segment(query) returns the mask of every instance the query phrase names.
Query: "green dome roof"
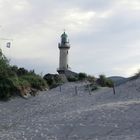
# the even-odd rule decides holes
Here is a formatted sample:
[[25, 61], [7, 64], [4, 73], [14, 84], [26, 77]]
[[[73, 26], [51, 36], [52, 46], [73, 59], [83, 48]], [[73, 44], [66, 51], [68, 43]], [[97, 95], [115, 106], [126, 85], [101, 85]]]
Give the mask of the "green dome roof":
[[63, 38], [67, 38], [68, 37], [66, 33], [65, 32], [60, 36]]

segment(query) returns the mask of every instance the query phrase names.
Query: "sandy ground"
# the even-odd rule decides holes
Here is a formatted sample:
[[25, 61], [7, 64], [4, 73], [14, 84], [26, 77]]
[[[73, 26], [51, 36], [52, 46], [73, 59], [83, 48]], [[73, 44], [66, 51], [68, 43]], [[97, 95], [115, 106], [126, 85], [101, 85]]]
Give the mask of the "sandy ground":
[[[41, 92], [38, 96], [27, 99], [17, 98], [11, 100], [7, 102], [0, 102], [0, 140], [140, 140], [140, 78], [117, 87], [116, 88], [116, 94], [114, 95], [112, 89], [107, 88], [103, 88], [90, 94], [89, 95], [89, 90], [85, 91], [84, 85], [87, 83], [68, 83], [64, 84], [61, 88], [61, 93], [59, 87], [49, 91], [45, 92]], [[75, 92], [75, 86], [77, 86], [77, 95]]]

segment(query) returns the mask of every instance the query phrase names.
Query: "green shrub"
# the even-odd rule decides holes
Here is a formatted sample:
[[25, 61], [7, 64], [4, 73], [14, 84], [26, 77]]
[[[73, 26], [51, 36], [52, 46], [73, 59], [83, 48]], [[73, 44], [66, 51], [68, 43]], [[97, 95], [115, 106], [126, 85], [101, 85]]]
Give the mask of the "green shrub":
[[90, 83], [95, 84], [96, 80], [97, 79], [93, 76], [89, 76], [91, 75], [87, 76], [87, 79]]
[[54, 74], [54, 79], [56, 83], [62, 83], [62, 77], [61, 79], [60, 75], [56, 74]]
[[109, 87], [113, 87], [114, 84], [112, 80], [108, 79], [106, 79], [106, 86]]
[[18, 89], [21, 87], [30, 87], [31, 86], [29, 82], [21, 77], [12, 77], [11, 79], [13, 82], [14, 86]]
[[78, 81], [78, 78], [76, 77], [69, 77], [67, 78], [68, 82], [74, 82]]
[[99, 75], [98, 84], [103, 87], [106, 86], [106, 79], [105, 75]]
[[34, 88], [38, 90], [38, 89], [41, 90], [47, 87], [46, 81], [38, 75], [35, 74], [34, 71], [35, 70], [29, 71], [23, 68], [19, 68], [16, 66], [10, 66], [8, 59], [3, 55], [1, 49], [0, 51], [0, 99], [7, 99], [16, 94], [18, 93], [16, 92], [22, 92], [22, 89], [30, 88]]
[[113, 81], [105, 77], [107, 76], [103, 75], [100, 75], [98, 80], [97, 81], [98, 84], [103, 87], [113, 87]]
[[12, 96], [12, 92], [13, 94], [16, 90], [16, 86], [15, 88], [13, 81], [11, 79], [3, 77], [1, 77], [0, 80], [0, 99], [7, 99], [11, 97]]
[[89, 84], [85, 86], [87, 91], [88, 90], [90, 89], [92, 91], [98, 90], [99, 89], [97, 85], [93, 84]]
[[131, 80], [136, 79], [138, 79], [140, 76], [140, 70], [138, 70], [138, 72], [134, 74], [135, 75], [130, 78]]
[[43, 78], [47, 83], [50, 88], [54, 85], [56, 84], [54, 77], [54, 75], [52, 74], [46, 74]]
[[29, 73], [26, 69], [22, 68], [19, 68], [17, 71], [17, 75], [20, 76], [21, 76], [25, 75]]
[[98, 90], [98, 86], [96, 85], [91, 85], [91, 91], [93, 91]]
[[[46, 83], [45, 80], [41, 78], [39, 75], [25, 75], [20, 77], [20, 80], [25, 82], [25, 81], [28, 81], [26, 82], [27, 85], [27, 82], [31, 85], [31, 87], [35, 88], [36, 89], [42, 90], [44, 88], [48, 85]], [[25, 80], [25, 81], [24, 80]]]
[[61, 78], [58, 74], [48, 74], [50, 73], [46, 74], [43, 78], [47, 83], [50, 89], [54, 88], [63, 83], [62, 79]]
[[87, 78], [87, 74], [85, 73], [79, 73], [78, 76], [78, 80], [81, 80], [79, 81], [84, 80]]
[[9, 69], [10, 65], [9, 67], [9, 62], [7, 58], [2, 54], [1, 49], [0, 51], [0, 76], [4, 76], [7, 77], [8, 75]]

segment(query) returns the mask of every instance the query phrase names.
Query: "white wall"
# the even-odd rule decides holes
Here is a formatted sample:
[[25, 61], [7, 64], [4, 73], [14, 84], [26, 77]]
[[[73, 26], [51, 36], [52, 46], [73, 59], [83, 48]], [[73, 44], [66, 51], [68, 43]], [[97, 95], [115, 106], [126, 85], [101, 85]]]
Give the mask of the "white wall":
[[67, 68], [68, 62], [68, 50], [70, 49], [66, 48], [61, 48], [60, 51], [59, 65], [59, 69], [69, 69]]

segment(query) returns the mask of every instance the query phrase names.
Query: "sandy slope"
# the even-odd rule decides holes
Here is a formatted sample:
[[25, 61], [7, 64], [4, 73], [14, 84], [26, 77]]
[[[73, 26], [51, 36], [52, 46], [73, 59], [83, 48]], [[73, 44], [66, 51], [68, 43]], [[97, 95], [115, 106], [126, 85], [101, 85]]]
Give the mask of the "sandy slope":
[[[62, 86], [62, 91], [61, 93], [59, 87], [50, 91], [42, 93], [38, 96], [26, 100], [18, 98], [19, 99], [14, 99], [8, 102], [0, 102], [0, 140], [140, 140], [140, 79], [138, 79], [127, 83], [123, 85], [116, 87], [116, 95], [113, 95], [112, 89], [106, 88], [101, 89], [89, 95], [88, 91], [83, 90], [86, 83], [67, 83]], [[75, 94], [75, 86], [79, 87], [78, 88], [78, 95]]]

